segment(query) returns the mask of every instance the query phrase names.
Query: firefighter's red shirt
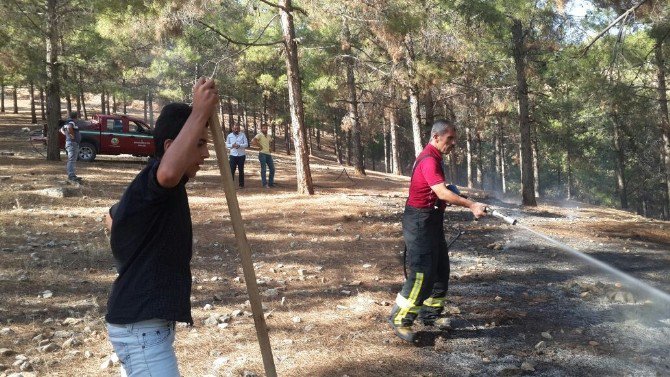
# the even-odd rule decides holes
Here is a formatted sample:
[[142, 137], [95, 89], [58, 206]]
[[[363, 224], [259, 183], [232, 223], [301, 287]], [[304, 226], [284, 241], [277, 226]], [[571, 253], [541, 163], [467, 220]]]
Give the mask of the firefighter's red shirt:
[[[415, 167], [412, 175], [407, 205], [417, 208], [433, 208], [438, 199], [437, 195], [431, 190], [430, 186], [445, 182], [444, 174], [442, 168], [442, 156], [438, 149], [429, 143], [415, 160], [419, 163]], [[447, 204], [441, 201], [440, 209], [444, 209]]]

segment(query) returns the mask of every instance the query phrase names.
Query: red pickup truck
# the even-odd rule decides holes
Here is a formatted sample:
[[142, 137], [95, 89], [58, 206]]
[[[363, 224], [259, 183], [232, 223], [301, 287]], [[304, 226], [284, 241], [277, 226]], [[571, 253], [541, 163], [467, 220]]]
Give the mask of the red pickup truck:
[[[111, 155], [130, 154], [136, 156], [153, 156], [155, 149], [152, 128], [140, 119], [124, 115], [113, 115], [95, 114], [91, 121], [77, 120], [81, 136], [79, 155], [79, 161], [93, 161], [97, 155]], [[59, 132], [59, 148], [65, 149], [65, 136]], [[36, 141], [37, 137], [31, 137], [32, 142]], [[46, 136], [43, 140], [46, 144]]]

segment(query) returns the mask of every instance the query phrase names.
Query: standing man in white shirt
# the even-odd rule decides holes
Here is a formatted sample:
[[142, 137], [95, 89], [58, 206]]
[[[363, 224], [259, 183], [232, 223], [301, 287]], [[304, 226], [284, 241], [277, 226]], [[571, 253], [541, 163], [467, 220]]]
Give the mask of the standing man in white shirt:
[[239, 170], [239, 187], [244, 189], [244, 165], [246, 157], [245, 147], [246, 149], [248, 146], [248, 141], [245, 134], [241, 132], [239, 124], [233, 126], [233, 132], [229, 134], [226, 141], [226, 145], [230, 150], [229, 160], [231, 172], [234, 180], [236, 166]]

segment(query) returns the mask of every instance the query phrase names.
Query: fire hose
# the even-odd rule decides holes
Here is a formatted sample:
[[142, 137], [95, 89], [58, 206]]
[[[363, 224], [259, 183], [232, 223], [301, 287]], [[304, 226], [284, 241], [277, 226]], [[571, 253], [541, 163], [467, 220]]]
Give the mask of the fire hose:
[[[493, 217], [497, 218], [510, 225], [517, 225], [518, 220], [504, 214], [498, 210], [494, 209], [489, 206], [485, 206], [484, 212]], [[456, 234], [447, 242], [447, 252], [455, 241], [459, 239], [461, 235], [465, 234], [465, 231], [458, 230]], [[404, 277], [407, 278], [407, 268], [406, 264], [407, 256], [407, 245], [405, 244], [403, 252], [403, 269]], [[463, 195], [457, 187], [457, 186], [451, 184], [447, 185], [447, 189], [462, 197], [467, 199], [467, 196]]]

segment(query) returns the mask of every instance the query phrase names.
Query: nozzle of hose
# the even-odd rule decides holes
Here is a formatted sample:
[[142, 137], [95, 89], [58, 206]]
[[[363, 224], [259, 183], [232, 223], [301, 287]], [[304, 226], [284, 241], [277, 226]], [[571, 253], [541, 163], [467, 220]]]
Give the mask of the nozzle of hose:
[[490, 207], [485, 207], [485, 212], [492, 216], [500, 219], [506, 223], [510, 225], [516, 225], [517, 221], [517, 219], [507, 216], [496, 210]]

